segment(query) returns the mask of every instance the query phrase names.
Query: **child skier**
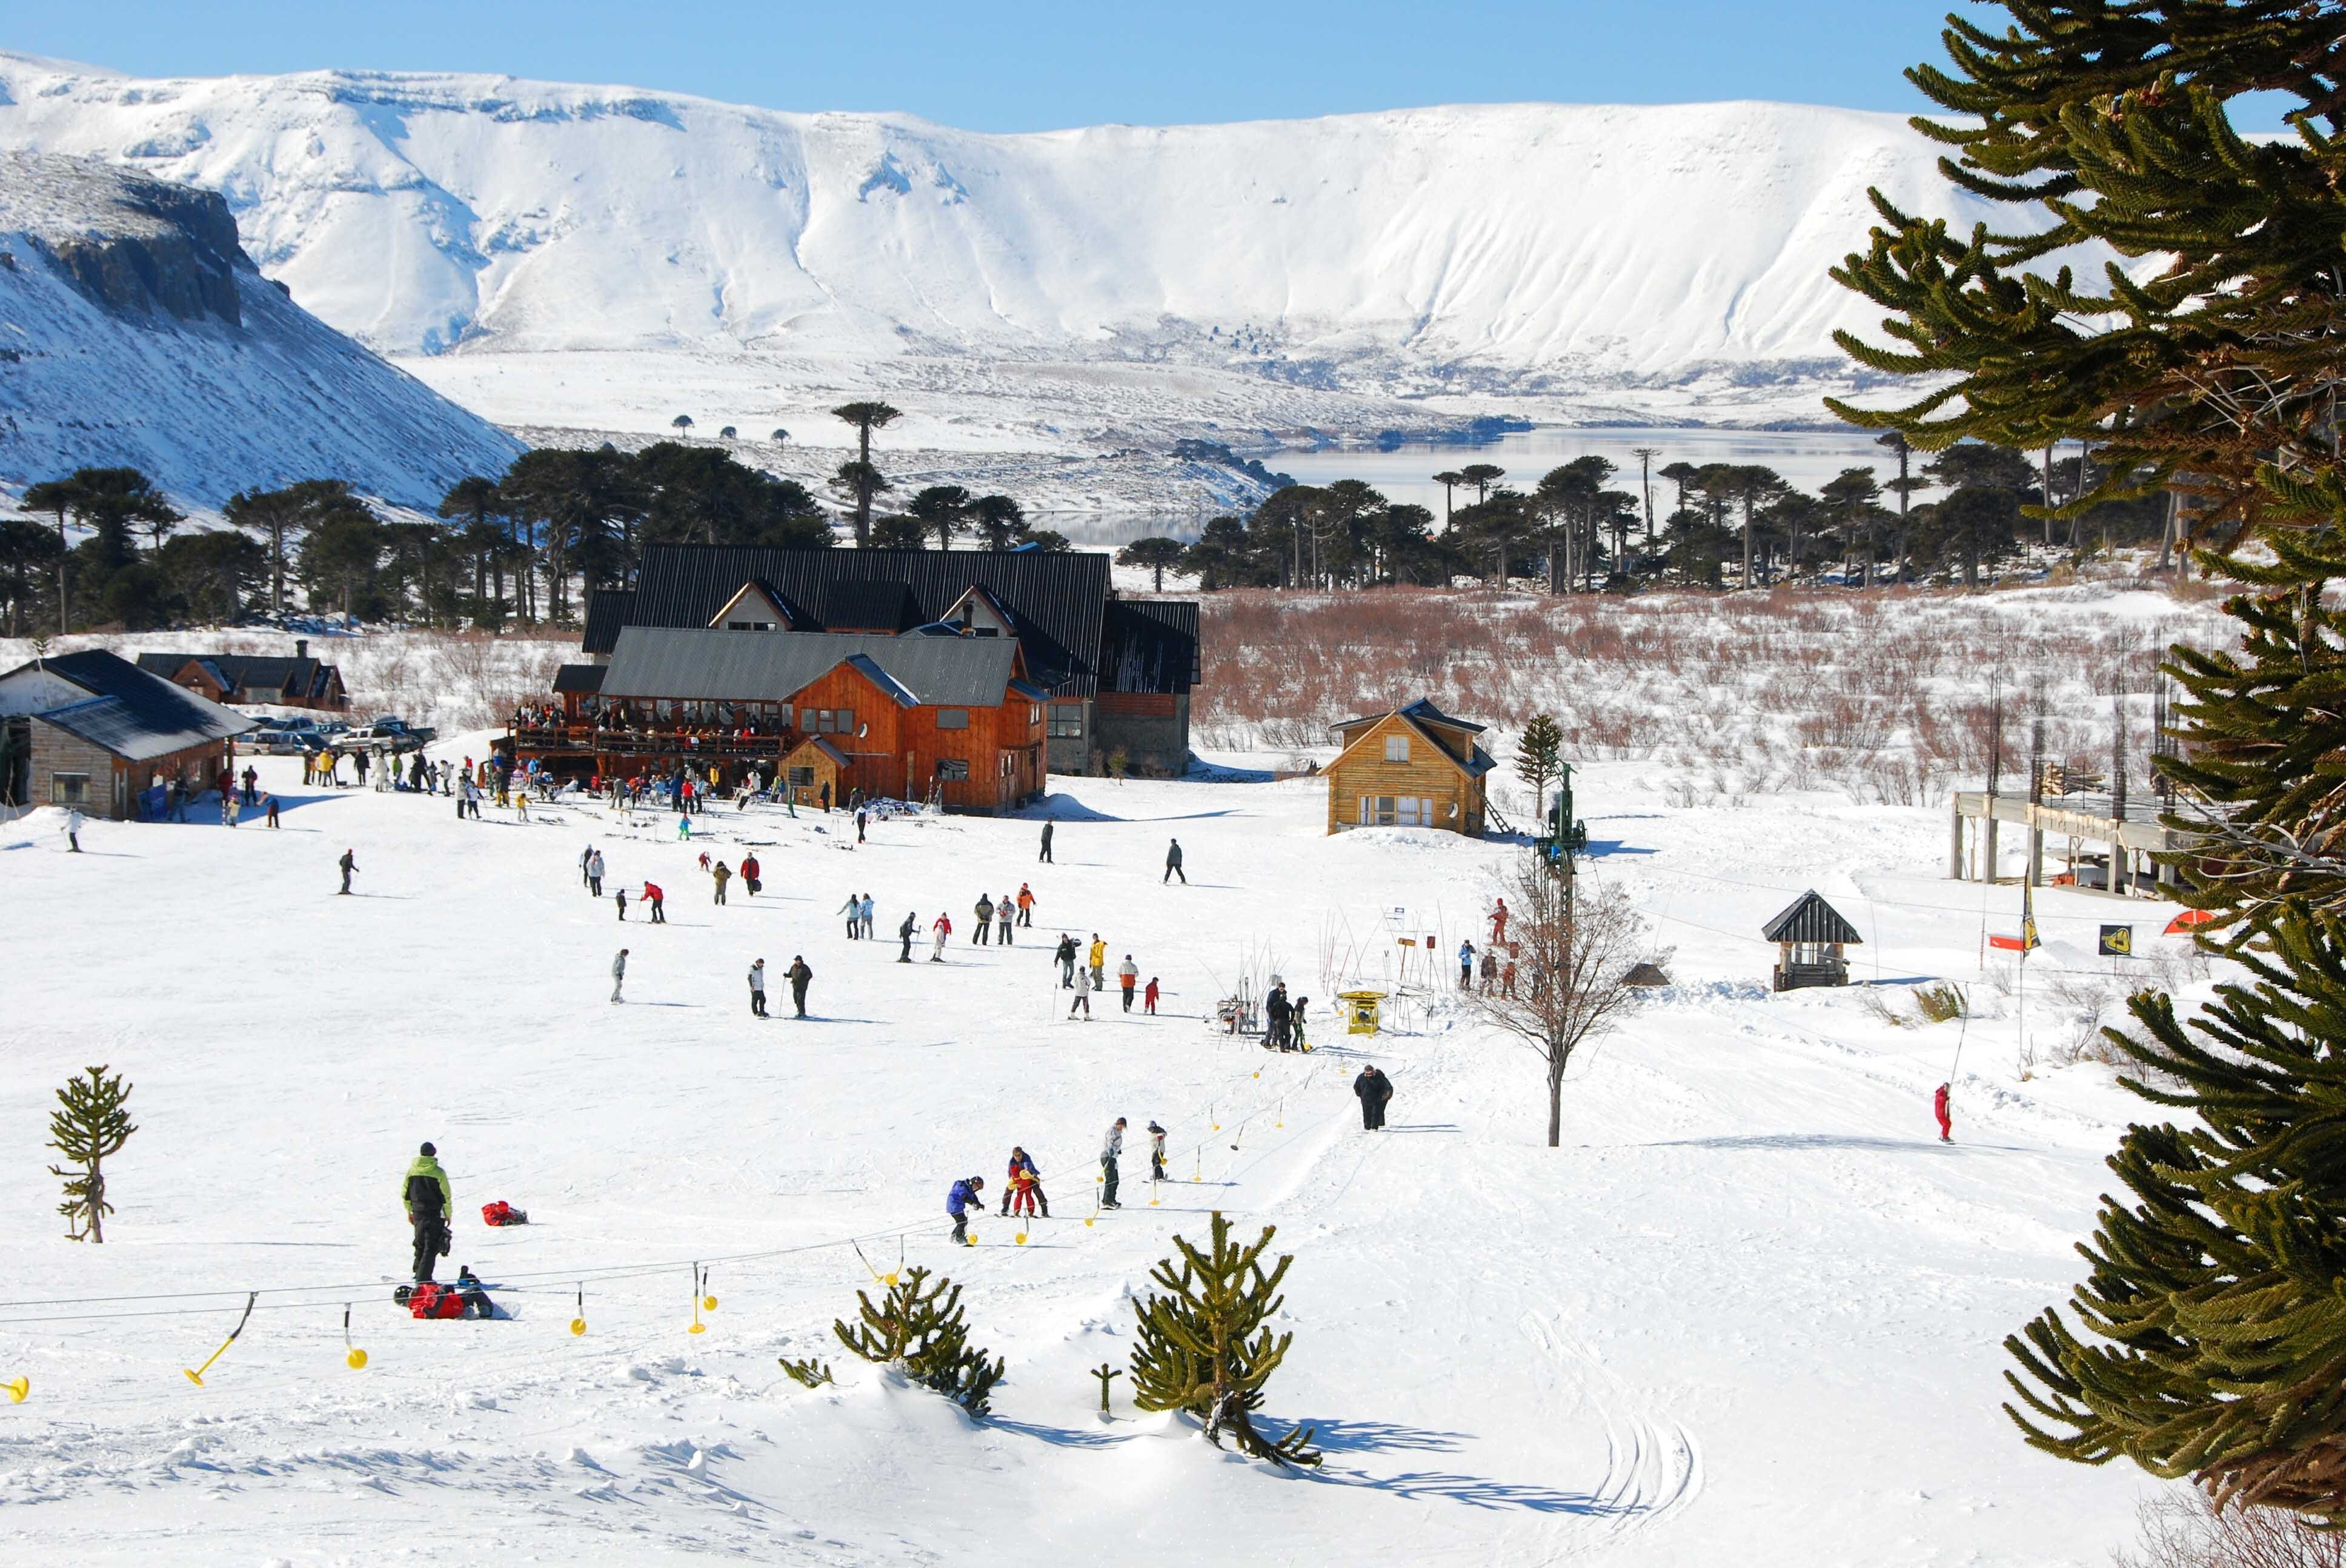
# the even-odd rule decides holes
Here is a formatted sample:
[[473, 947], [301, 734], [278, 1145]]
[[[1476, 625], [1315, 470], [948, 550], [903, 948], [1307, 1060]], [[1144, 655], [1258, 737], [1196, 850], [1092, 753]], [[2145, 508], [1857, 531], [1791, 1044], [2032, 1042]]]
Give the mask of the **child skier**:
[[983, 1178], [974, 1176], [955, 1181], [950, 1187], [946, 1203], [946, 1212], [954, 1220], [953, 1237], [956, 1244], [970, 1245], [967, 1231], [968, 1216], [971, 1207], [982, 1205]]
[[1152, 976], [1148, 982], [1144, 993], [1144, 1011], [1146, 1015], [1152, 1016], [1156, 1015], [1158, 1003], [1160, 994], [1159, 978]]

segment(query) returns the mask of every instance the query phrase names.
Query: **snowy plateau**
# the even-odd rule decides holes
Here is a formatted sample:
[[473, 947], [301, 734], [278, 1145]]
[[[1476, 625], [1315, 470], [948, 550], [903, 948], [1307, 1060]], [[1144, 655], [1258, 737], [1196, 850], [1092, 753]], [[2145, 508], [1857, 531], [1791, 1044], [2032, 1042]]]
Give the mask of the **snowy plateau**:
[[890, 473], [1010, 489], [1043, 510], [1219, 508], [1260, 494], [1237, 470], [1171, 461], [1182, 436], [1260, 452], [1280, 443], [1443, 434], [1494, 412], [1550, 423], [1820, 423], [1819, 393], [1862, 385], [1830, 332], [1872, 326], [1866, 309], [1826, 277], [1872, 221], [1867, 188], [1967, 225], [1985, 211], [1945, 188], [1931, 146], [1895, 116], [1760, 102], [1647, 107], [1531, 104], [1423, 108], [1300, 121], [980, 135], [900, 115], [777, 112], [668, 94], [486, 77], [334, 71], [275, 76], [140, 80], [91, 67], [0, 54], [0, 146], [85, 155], [221, 193], [260, 270], [306, 308], [488, 419], [546, 441], [661, 436], [680, 412], [706, 436], [731, 423], [763, 467], [817, 479], [839, 461], [832, 403], [877, 394], [908, 412], [890, 434]]

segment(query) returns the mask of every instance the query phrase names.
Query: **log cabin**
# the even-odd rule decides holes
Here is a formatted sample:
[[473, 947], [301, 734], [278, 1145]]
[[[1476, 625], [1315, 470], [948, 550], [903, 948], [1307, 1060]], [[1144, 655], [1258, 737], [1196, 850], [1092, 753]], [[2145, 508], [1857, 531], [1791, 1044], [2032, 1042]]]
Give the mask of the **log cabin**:
[[1474, 739], [1484, 728], [1442, 713], [1428, 698], [1403, 707], [1336, 724], [1333, 735], [1343, 749], [1325, 771], [1329, 789], [1328, 833], [1365, 826], [1432, 827], [1477, 838], [1484, 831], [1487, 775], [1496, 764]]
[[221, 788], [234, 773], [234, 737], [256, 727], [254, 721], [102, 649], [39, 658], [0, 676], [0, 805], [74, 807], [91, 817], [128, 821], [159, 813], [140, 807], [159, 787], [177, 781], [191, 794]]

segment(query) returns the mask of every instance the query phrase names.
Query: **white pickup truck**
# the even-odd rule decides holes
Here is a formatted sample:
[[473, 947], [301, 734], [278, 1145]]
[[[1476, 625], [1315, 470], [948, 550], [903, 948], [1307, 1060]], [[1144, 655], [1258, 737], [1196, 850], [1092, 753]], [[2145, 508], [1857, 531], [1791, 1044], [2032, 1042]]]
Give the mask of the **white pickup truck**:
[[349, 729], [336, 736], [332, 742], [334, 749], [343, 752], [377, 751], [397, 753], [418, 750], [436, 737], [436, 730], [428, 727], [412, 727], [398, 718], [381, 718], [368, 724]]

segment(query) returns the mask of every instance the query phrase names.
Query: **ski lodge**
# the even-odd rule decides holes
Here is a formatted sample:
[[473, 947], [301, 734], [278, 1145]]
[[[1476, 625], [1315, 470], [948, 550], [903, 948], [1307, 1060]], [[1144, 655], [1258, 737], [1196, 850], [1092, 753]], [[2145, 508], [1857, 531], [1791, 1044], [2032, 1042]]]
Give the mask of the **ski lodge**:
[[1332, 728], [1342, 752], [1325, 770], [1329, 789], [1328, 833], [1368, 826], [1427, 826], [1477, 838], [1485, 831], [1487, 776], [1496, 764], [1474, 739], [1485, 728], [1444, 714], [1426, 698], [1403, 707], [1345, 721]]
[[[667, 545], [648, 547], [632, 589], [594, 591], [587, 602], [579, 660], [556, 674], [550, 708], [516, 724], [515, 748], [564, 772], [597, 768], [596, 759], [636, 759], [628, 771], [698, 759], [732, 776], [755, 764], [766, 774], [812, 736], [829, 739], [847, 763], [816, 752], [790, 763], [818, 774], [845, 767], [868, 793], [894, 795], [905, 789], [903, 752], [912, 750], [915, 788], [926, 780], [922, 746], [890, 743], [882, 769], [877, 733], [851, 747], [820, 719], [829, 706], [857, 713], [860, 726], [874, 712], [868, 676], [860, 708], [810, 689], [799, 653], [755, 664], [758, 688], [718, 691], [696, 678], [683, 690], [641, 690], [655, 646], [709, 664], [709, 679], [737, 686], [751, 673], [718, 652], [728, 642], [847, 647], [802, 638], [859, 638], [853, 648], [926, 708], [1010, 711], [1004, 699], [1013, 678], [1038, 690], [1041, 749], [1027, 773], [998, 773], [1004, 756], [1025, 745], [1019, 724], [1005, 723], [998, 746], [958, 739], [933, 760], [969, 767], [940, 776], [948, 798], [974, 795], [993, 809], [1006, 780], [1030, 778], [1038, 792], [1046, 772], [1105, 774], [1116, 759], [1135, 776], [1176, 776], [1188, 766], [1190, 697], [1199, 671], [1198, 603], [1117, 596], [1107, 555], [1094, 552], [801, 549]], [[936, 646], [984, 647], [1016, 648], [1015, 677], [997, 657], [946, 653]], [[734, 726], [711, 721], [709, 706], [740, 709]], [[907, 720], [901, 736], [946, 734]], [[680, 641], [646, 640], [653, 633], [696, 634]], [[908, 650], [900, 660], [885, 657], [891, 643]], [[686, 673], [663, 664], [663, 677]]]
[[94, 649], [35, 660], [0, 676], [0, 804], [74, 806], [93, 817], [127, 821], [138, 818], [138, 799], [158, 784], [179, 781], [192, 793], [220, 787], [234, 769], [233, 738], [256, 727], [256, 722], [104, 650]]
[[293, 708], [340, 712], [350, 708], [348, 694], [337, 667], [309, 657], [307, 639], [296, 639], [291, 657], [225, 654], [140, 654], [138, 667], [217, 703]]

